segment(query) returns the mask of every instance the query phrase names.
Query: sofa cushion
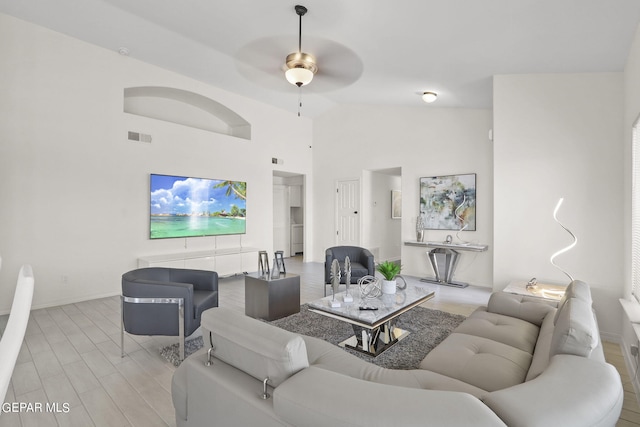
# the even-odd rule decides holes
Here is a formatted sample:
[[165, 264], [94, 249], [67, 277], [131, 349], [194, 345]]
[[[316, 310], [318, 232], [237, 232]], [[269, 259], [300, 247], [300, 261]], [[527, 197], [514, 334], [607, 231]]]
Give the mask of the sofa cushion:
[[526, 381], [532, 380], [541, 374], [546, 369], [549, 364], [551, 343], [554, 327], [555, 312], [550, 312], [545, 318], [541, 327], [533, 354], [531, 365], [527, 374]]
[[420, 364], [420, 368], [439, 373], [462, 381], [487, 391], [493, 391], [519, 384], [524, 381], [531, 362], [531, 354], [511, 346], [485, 338], [458, 333], [453, 333], [427, 355]]
[[481, 398], [486, 395], [486, 391], [456, 379], [423, 369], [387, 369], [365, 361], [349, 353], [338, 347], [318, 338], [303, 336], [307, 349], [310, 366], [321, 368], [366, 381], [383, 384], [414, 388], [428, 389], [463, 392]]
[[217, 307], [205, 311], [202, 316], [202, 322], [203, 328], [210, 331], [210, 340], [214, 349], [213, 353], [215, 357], [243, 371], [257, 379], [262, 380], [268, 377], [270, 386], [276, 387], [286, 379], [300, 370], [309, 366], [305, 343], [300, 336], [246, 316], [236, 311], [223, 307]]
[[519, 349], [531, 354], [533, 353], [539, 333], [539, 327], [529, 322], [516, 318], [494, 313], [488, 312], [481, 307], [475, 311], [461, 324], [453, 332], [477, 336], [487, 338]]
[[562, 309], [569, 299], [576, 298], [588, 303], [590, 306], [592, 303], [592, 299], [589, 286], [585, 282], [578, 280], [573, 280], [567, 287], [565, 293], [561, 299], [558, 304], [558, 310], [555, 318], [554, 323], [556, 323]]
[[556, 318], [556, 322], [552, 337], [550, 349], [550, 357], [557, 354], [571, 354], [584, 357], [589, 357], [593, 349], [597, 346], [599, 341], [598, 330], [590, 303], [578, 298], [570, 298], [565, 303]]
[[487, 306], [487, 311], [524, 320], [534, 324], [540, 326], [546, 315], [550, 312], [555, 310], [557, 302], [545, 300], [540, 298], [503, 292], [494, 292], [490, 297]]

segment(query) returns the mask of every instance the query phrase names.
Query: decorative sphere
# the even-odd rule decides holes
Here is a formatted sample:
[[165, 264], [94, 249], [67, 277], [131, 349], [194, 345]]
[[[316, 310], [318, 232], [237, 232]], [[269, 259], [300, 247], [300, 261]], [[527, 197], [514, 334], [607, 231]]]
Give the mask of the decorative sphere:
[[358, 279], [358, 283], [360, 290], [361, 296], [363, 299], [367, 298], [369, 299], [376, 298], [382, 295], [381, 286], [379, 279], [373, 276], [368, 275]]

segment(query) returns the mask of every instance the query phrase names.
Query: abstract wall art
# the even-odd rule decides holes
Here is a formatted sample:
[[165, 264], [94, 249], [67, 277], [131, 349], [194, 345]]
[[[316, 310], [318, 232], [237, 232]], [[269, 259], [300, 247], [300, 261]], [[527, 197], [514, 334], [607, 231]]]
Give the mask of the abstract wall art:
[[461, 175], [451, 175], [420, 178], [420, 215], [423, 220], [424, 228], [434, 230], [455, 230], [476, 231], [476, 174], [463, 174]]

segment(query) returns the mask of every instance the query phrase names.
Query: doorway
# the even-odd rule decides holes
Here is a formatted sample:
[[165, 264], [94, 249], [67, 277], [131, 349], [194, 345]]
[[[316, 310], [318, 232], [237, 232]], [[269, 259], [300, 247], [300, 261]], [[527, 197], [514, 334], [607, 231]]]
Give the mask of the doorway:
[[[363, 217], [363, 232], [366, 237], [364, 245], [370, 249], [374, 255], [377, 262], [386, 261], [400, 262], [402, 249], [402, 172], [400, 167], [375, 170], [363, 171], [363, 205], [370, 207]], [[396, 205], [392, 206], [395, 201]]]
[[273, 171], [273, 252], [280, 250], [284, 252], [284, 257], [289, 257], [303, 254], [305, 242], [304, 236], [305, 200], [305, 175], [279, 171]]
[[288, 206], [289, 202], [289, 196], [287, 186], [278, 184], [273, 184], [273, 251], [282, 250], [285, 252], [282, 256], [289, 257], [289, 248], [287, 243], [289, 239], [289, 229], [290, 218]]

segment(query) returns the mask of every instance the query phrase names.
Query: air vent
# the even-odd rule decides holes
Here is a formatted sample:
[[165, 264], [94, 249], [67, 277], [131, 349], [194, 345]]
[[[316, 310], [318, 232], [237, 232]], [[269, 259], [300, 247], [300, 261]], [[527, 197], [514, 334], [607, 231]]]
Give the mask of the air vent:
[[128, 139], [132, 141], [135, 141], [147, 143], [151, 143], [152, 141], [152, 136], [148, 134], [144, 134], [142, 133], [129, 131], [128, 134]]

